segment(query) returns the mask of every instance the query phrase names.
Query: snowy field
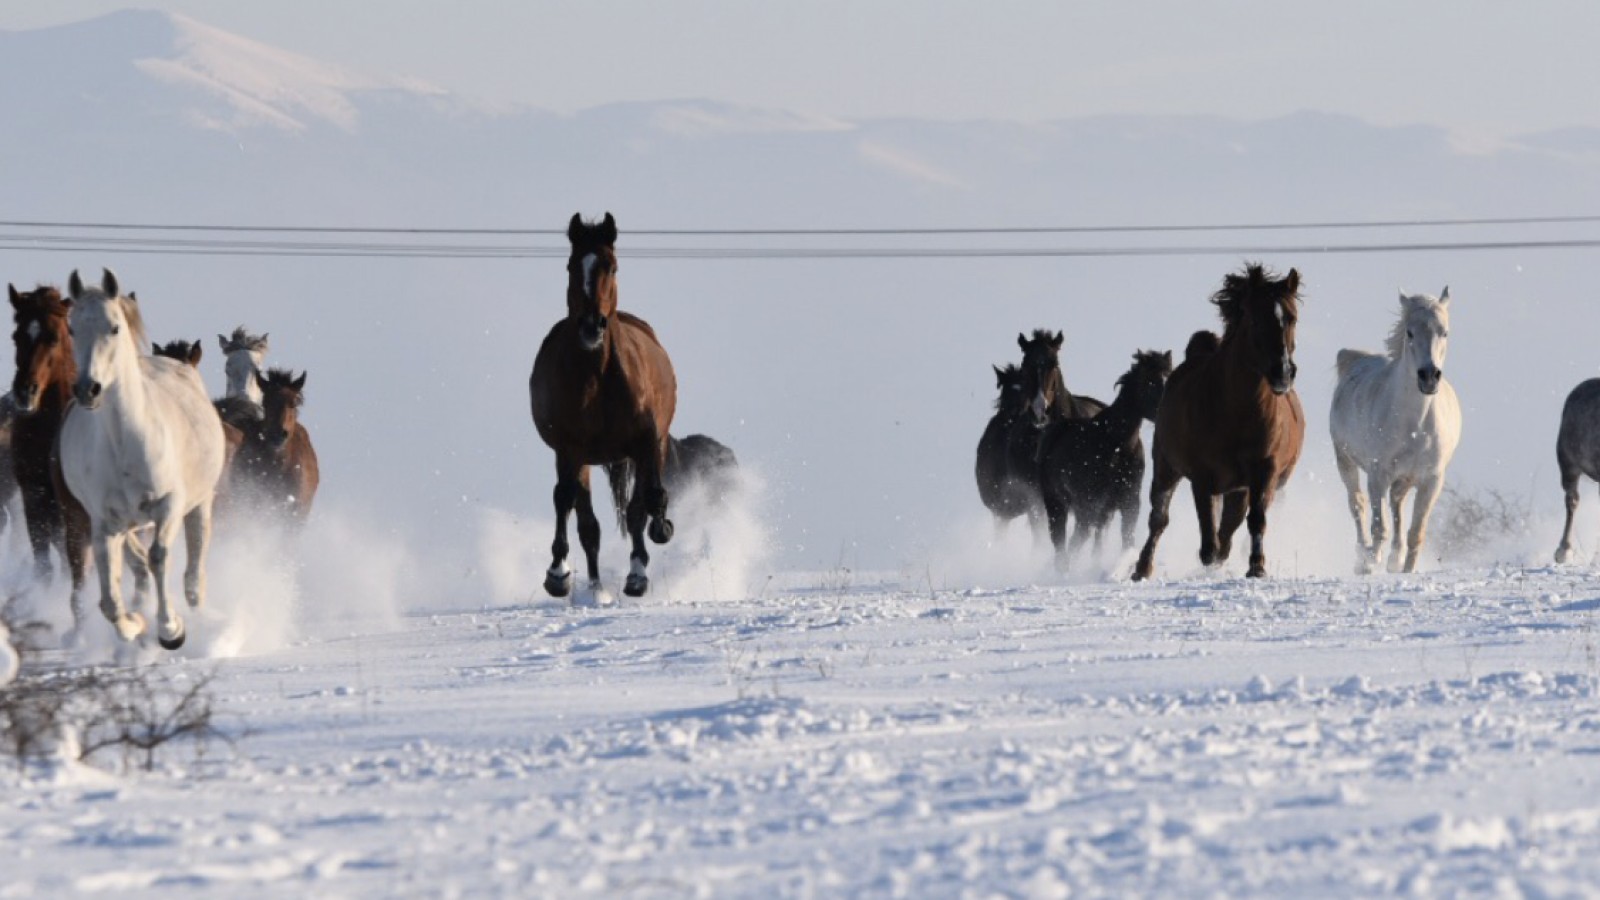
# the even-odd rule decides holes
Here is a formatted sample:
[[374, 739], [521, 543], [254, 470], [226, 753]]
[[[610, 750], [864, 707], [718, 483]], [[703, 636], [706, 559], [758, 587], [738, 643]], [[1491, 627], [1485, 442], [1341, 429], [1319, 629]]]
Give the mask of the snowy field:
[[9, 858], [0, 896], [51, 896], [74, 891], [142, 895], [302, 895], [931, 896], [1484, 894], [1550, 897], [1588, 894], [1600, 880], [1600, 655], [1591, 569], [1501, 567], [1371, 579], [1289, 578], [1251, 583], [1226, 575], [1136, 586], [1117, 583], [949, 591], [841, 571], [776, 578], [751, 595], [716, 601], [682, 596], [587, 610], [542, 600], [468, 612], [415, 612], [383, 624], [339, 626], [255, 657], [171, 662], [180, 679], [212, 671], [224, 728], [238, 735], [234, 747], [166, 751], [154, 772], [61, 765], [0, 773], [0, 842]]

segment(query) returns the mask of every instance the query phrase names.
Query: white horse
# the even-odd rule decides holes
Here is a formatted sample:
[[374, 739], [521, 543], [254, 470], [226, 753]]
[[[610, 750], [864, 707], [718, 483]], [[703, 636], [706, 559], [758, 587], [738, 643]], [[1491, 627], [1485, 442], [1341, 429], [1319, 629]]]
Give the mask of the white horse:
[[75, 389], [76, 402], [65, 416], [60, 437], [61, 470], [66, 486], [88, 511], [92, 546], [101, 586], [101, 609], [124, 640], [133, 640], [147, 630], [143, 617], [124, 608], [120, 583], [123, 548], [141, 526], [155, 526], [148, 556], [158, 601], [158, 641], [169, 650], [182, 646], [185, 636], [184, 623], [168, 600], [166, 561], [181, 522], [185, 531], [187, 555], [184, 583], [188, 605], [198, 607], [205, 597], [204, 559], [210, 536], [212, 498], [223, 467], [224, 445], [220, 421], [195, 368], [172, 359], [143, 355], [148, 344], [138, 306], [119, 293], [116, 276], [106, 270], [99, 288], [84, 286], [75, 270], [69, 279], [70, 321], [79, 376]]
[[264, 359], [269, 347], [268, 334], [250, 335], [242, 324], [234, 330], [230, 338], [218, 333], [218, 341], [224, 355], [226, 384], [224, 397], [247, 399], [259, 406], [262, 402], [262, 393], [256, 381], [257, 374], [263, 371]]
[[[1360, 561], [1357, 572], [1372, 572], [1383, 563], [1386, 497], [1393, 511], [1393, 546], [1388, 564], [1390, 571], [1413, 572], [1425, 537], [1427, 521], [1441, 489], [1445, 471], [1459, 442], [1462, 412], [1453, 388], [1443, 377], [1449, 326], [1449, 293], [1447, 288], [1438, 296], [1400, 294], [1400, 316], [1387, 341], [1388, 356], [1347, 349], [1337, 354], [1338, 381], [1331, 408], [1330, 425], [1338, 468], [1349, 495], [1349, 507], [1356, 524]], [[1401, 523], [1403, 500], [1411, 489], [1416, 488], [1409, 536], [1405, 538]], [[1365, 470], [1372, 499], [1370, 540], [1367, 529], [1367, 498], [1360, 489], [1360, 472]]]

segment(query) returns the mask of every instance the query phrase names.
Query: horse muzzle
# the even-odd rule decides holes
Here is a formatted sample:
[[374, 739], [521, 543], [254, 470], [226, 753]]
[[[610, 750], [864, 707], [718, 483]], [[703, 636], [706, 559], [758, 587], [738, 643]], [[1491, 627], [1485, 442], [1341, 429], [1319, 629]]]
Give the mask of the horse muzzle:
[[97, 408], [103, 394], [103, 386], [100, 382], [89, 379], [80, 379], [74, 387], [74, 396], [80, 406], [92, 410]]
[[1442, 371], [1436, 367], [1425, 367], [1418, 370], [1417, 376], [1419, 390], [1426, 395], [1433, 395], [1437, 393], [1442, 382]]
[[1267, 376], [1268, 386], [1275, 395], [1282, 396], [1292, 390], [1297, 372], [1297, 366], [1292, 363], [1282, 366], [1274, 366]]
[[605, 316], [586, 316], [580, 323], [578, 331], [579, 337], [586, 349], [593, 351], [599, 350], [603, 344], [607, 322]]
[[19, 415], [30, 415], [38, 410], [40, 398], [42, 393], [41, 387], [36, 383], [23, 386], [20, 390], [14, 387], [12, 393], [14, 406]]

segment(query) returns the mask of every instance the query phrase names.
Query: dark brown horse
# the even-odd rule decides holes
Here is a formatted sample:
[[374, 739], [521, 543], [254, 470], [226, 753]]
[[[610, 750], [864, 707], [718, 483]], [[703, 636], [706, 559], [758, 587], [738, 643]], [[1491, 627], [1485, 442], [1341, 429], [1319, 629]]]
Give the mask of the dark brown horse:
[[573, 587], [567, 532], [568, 514], [577, 509], [579, 538], [585, 554], [590, 587], [600, 593], [598, 561], [600, 527], [592, 506], [589, 466], [605, 465], [618, 512], [632, 541], [631, 564], [624, 590], [628, 596], [641, 597], [648, 589], [648, 553], [643, 539], [648, 519], [650, 540], [665, 544], [674, 530], [667, 516], [668, 496], [662, 482], [669, 430], [676, 406], [676, 380], [668, 355], [647, 322], [617, 309], [616, 222], [608, 212], [600, 224], [585, 223], [576, 213], [567, 227], [571, 251], [567, 268], [567, 314], [546, 336], [537, 354], [529, 384], [532, 419], [542, 439], [556, 454], [557, 482], [554, 493], [556, 532], [544, 587], [552, 596], [565, 597]]
[[995, 411], [980, 438], [976, 453], [975, 474], [980, 498], [993, 515], [997, 532], [1013, 519], [1031, 512], [1038, 504], [1037, 490], [1025, 479], [1018, 478], [1012, 471], [1010, 445], [1012, 431], [1020, 425], [1031, 425], [1033, 420], [1028, 400], [1023, 391], [1021, 371], [1013, 364], [1003, 368], [993, 367], [999, 394], [995, 402]]
[[9, 285], [10, 302], [14, 310], [16, 365], [12, 394], [17, 416], [12, 429], [13, 472], [20, 491], [37, 576], [48, 576], [52, 570], [50, 547], [62, 547], [65, 523], [52, 472], [56, 442], [78, 376], [68, 324], [68, 307], [56, 287], [40, 286], [31, 292], [21, 292]]
[[[1157, 543], [1168, 523], [1169, 504], [1180, 479], [1190, 479], [1200, 527], [1202, 564], [1209, 565], [1228, 559], [1233, 534], [1247, 517], [1252, 546], [1247, 576], [1262, 577], [1267, 573], [1264, 543], [1267, 510], [1277, 490], [1287, 482], [1303, 447], [1305, 418], [1293, 385], [1299, 275], [1293, 268], [1283, 279], [1252, 263], [1241, 274], [1229, 274], [1213, 299], [1226, 326], [1220, 339], [1210, 331], [1197, 332], [1190, 338], [1185, 358], [1169, 378], [1155, 423], [1149, 535], [1132, 577], [1137, 581], [1151, 576]], [[1217, 522], [1218, 497], [1221, 501], [1221, 524]]]
[[296, 526], [303, 524], [309, 515], [320, 478], [318, 462], [308, 431], [298, 420], [298, 412], [304, 401], [305, 372], [297, 378], [288, 370], [271, 368], [264, 377], [258, 371], [253, 377], [262, 395], [261, 417], [242, 430], [243, 441], [225, 474], [226, 489], [225, 502], [230, 513], [239, 506], [280, 519]]

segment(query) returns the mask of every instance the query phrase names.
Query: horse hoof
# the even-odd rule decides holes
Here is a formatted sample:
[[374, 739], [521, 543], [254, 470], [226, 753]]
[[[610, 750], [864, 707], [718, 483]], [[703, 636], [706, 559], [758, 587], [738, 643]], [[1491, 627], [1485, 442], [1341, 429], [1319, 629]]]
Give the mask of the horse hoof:
[[624, 592], [628, 597], [637, 598], [644, 596], [648, 592], [649, 580], [647, 576], [630, 574], [625, 581]]
[[180, 622], [176, 635], [170, 638], [163, 636], [158, 636], [158, 643], [164, 649], [170, 651], [175, 651], [179, 649], [184, 645], [186, 638], [186, 630]]
[[125, 614], [116, 620], [114, 624], [119, 635], [124, 641], [132, 642], [147, 630], [147, 623], [143, 616], [136, 612]]
[[570, 593], [573, 585], [573, 573], [569, 571], [563, 574], [548, 572], [544, 584], [545, 589], [550, 596], [557, 598], [564, 598]]
[[665, 544], [670, 541], [675, 531], [675, 527], [671, 521], [663, 517], [652, 519], [649, 528], [649, 536], [654, 543]]
[[1246, 574], [1246, 578], [1262, 578], [1266, 577], [1266, 570], [1264, 564], [1258, 563], [1254, 563], [1249, 568]]
[[1554, 558], [1555, 563], [1560, 564], [1566, 564], [1570, 558], [1570, 548], [1563, 545], [1557, 549]]

